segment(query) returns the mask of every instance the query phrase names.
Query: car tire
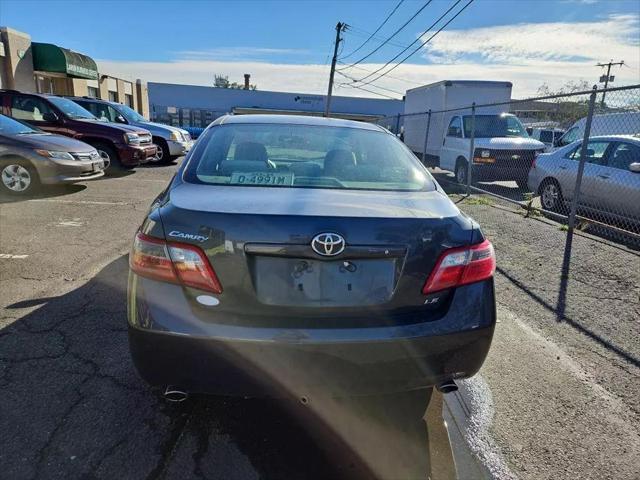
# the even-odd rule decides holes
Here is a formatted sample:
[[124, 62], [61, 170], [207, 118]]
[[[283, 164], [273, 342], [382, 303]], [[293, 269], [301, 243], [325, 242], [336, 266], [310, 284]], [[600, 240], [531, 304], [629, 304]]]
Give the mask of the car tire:
[[172, 162], [172, 158], [170, 154], [169, 148], [165, 140], [159, 137], [154, 137], [153, 140], [154, 145], [156, 146], [158, 150], [156, 156], [150, 161], [153, 163], [161, 164], [165, 165]]
[[29, 161], [21, 158], [13, 158], [0, 161], [0, 188], [3, 193], [18, 196], [25, 196], [36, 192], [40, 186], [40, 180], [37, 171]]
[[454, 172], [455, 176], [456, 183], [463, 185], [467, 185], [467, 162], [464, 158], [459, 158], [456, 163], [455, 170]]
[[104, 143], [96, 143], [91, 145], [96, 149], [105, 163], [105, 174], [109, 175], [114, 172], [126, 168], [122, 164], [119, 157], [117, 152], [111, 145]]
[[562, 214], [566, 213], [566, 209], [562, 192], [559, 183], [554, 179], [545, 179], [542, 183], [539, 189], [540, 200], [542, 208], [549, 211]]

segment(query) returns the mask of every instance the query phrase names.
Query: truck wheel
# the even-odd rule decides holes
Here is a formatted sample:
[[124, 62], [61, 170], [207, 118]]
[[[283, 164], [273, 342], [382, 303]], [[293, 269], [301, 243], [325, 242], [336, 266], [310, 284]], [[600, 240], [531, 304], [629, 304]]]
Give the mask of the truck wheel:
[[560, 185], [558, 183], [555, 179], [545, 179], [542, 183], [539, 190], [541, 204], [543, 209], [559, 213], [565, 213], [566, 210]]
[[467, 161], [463, 159], [458, 159], [456, 163], [455, 170], [455, 178], [457, 183], [462, 185], [466, 185], [467, 181]]
[[168, 146], [165, 140], [161, 138], [154, 137], [153, 142], [156, 146], [158, 150], [156, 155], [152, 161], [154, 163], [162, 164], [164, 165], [169, 164], [172, 160]]
[[0, 186], [3, 192], [12, 195], [19, 195], [21, 196], [30, 194], [38, 190], [40, 183], [37, 172], [29, 161], [19, 158], [12, 158], [12, 159], [0, 161]]

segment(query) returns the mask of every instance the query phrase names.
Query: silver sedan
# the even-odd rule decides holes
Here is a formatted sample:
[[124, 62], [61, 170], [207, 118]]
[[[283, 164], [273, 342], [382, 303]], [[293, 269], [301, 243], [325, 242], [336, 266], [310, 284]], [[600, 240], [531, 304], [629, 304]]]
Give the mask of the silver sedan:
[[0, 191], [14, 195], [25, 195], [35, 191], [40, 184], [73, 183], [95, 179], [104, 175], [104, 162], [94, 147], [80, 141], [59, 135], [47, 133], [6, 116], [0, 114]]
[[[612, 135], [591, 137], [588, 143], [579, 200], [579, 209], [599, 221], [614, 221], [619, 222], [635, 231], [640, 224], [640, 135]], [[528, 185], [531, 191], [539, 194], [542, 207], [547, 210], [565, 214], [574, 195], [582, 142], [576, 141], [551, 153], [539, 155], [532, 166], [528, 178]]]

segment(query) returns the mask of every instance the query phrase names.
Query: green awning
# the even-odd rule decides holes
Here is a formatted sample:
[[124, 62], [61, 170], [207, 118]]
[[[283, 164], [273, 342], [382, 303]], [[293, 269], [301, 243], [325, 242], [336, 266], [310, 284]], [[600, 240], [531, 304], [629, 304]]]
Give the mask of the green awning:
[[97, 66], [94, 60], [87, 56], [52, 44], [32, 42], [31, 46], [32, 50], [34, 69], [38, 71], [62, 73], [72, 77], [98, 80], [98, 75]]

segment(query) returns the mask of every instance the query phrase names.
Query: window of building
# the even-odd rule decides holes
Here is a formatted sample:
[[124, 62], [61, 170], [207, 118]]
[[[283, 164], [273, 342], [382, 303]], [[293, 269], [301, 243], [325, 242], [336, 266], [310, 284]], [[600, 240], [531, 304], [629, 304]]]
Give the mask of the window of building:
[[118, 93], [115, 91], [111, 91], [111, 89], [108, 93], [108, 95], [109, 101], [116, 102], [118, 102]]
[[97, 80], [87, 80], [87, 95], [94, 98], [99, 98], [99, 84]]
[[125, 94], [125, 104], [131, 108], [134, 108], [133, 101], [133, 96], [130, 94]]
[[36, 83], [36, 93], [52, 93], [54, 92], [52, 79], [51, 78], [39, 75], [35, 75]]

